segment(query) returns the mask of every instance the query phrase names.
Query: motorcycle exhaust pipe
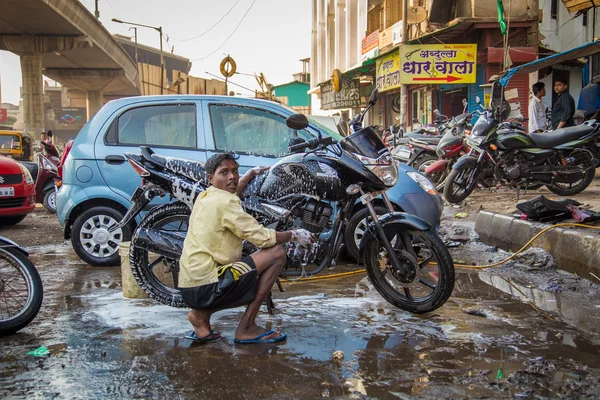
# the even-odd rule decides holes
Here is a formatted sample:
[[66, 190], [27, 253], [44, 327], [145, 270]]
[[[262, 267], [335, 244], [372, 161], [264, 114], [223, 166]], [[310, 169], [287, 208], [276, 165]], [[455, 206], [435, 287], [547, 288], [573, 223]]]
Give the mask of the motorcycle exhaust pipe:
[[181, 256], [184, 244], [185, 236], [180, 233], [154, 229], [141, 228], [136, 231], [136, 235], [132, 241], [133, 246], [144, 249], [150, 252], [172, 259], [178, 260]]

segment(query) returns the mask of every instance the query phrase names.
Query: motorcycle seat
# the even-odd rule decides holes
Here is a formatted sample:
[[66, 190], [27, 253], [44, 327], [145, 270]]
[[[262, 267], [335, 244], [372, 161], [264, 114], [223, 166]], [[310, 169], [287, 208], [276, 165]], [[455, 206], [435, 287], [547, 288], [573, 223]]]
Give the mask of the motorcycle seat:
[[151, 159], [162, 167], [175, 173], [183, 175], [195, 182], [201, 182], [208, 185], [209, 183], [206, 171], [203, 162], [193, 160], [162, 156], [155, 153], [150, 155]]
[[592, 132], [595, 128], [591, 125], [578, 125], [572, 127], [564, 128], [553, 131], [548, 131], [540, 133], [529, 133], [529, 135], [538, 148], [552, 148], [578, 139]]
[[429, 136], [423, 135], [420, 137], [413, 137], [412, 136], [411, 141], [422, 142], [427, 144], [436, 145], [440, 142], [441, 138], [441, 136]]

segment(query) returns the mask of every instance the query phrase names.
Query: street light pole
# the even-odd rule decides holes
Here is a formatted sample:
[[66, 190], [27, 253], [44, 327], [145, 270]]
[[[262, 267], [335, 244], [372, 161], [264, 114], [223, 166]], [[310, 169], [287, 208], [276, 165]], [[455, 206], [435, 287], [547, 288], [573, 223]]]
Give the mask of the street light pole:
[[[407, 130], [406, 123], [407, 121], [406, 116], [407, 84], [400, 84], [400, 120], [404, 125], [404, 130]], [[407, 41], [408, 31], [407, 17], [408, 5], [408, 0], [402, 0], [402, 13], [403, 23], [401, 28], [402, 30], [402, 44], [405, 44], [408, 40]]]
[[120, 20], [115, 18], [111, 18], [113, 22], [149, 28], [158, 31], [160, 36], [160, 52], [161, 74], [161, 95], [164, 94], [164, 66], [163, 45], [163, 34], [162, 27], [158, 27], [141, 24], [125, 21]]
[[137, 68], [138, 60], [138, 51], [137, 32], [137, 28], [135, 27], [130, 27], [129, 30], [134, 30], [134, 34], [135, 52], [135, 58], [136, 66]]

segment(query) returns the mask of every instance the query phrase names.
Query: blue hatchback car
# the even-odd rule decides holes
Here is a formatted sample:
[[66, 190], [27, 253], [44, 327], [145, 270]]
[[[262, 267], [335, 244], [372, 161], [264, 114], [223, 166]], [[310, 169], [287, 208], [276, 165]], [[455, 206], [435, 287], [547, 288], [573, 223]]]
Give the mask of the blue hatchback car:
[[[232, 151], [238, 154], [241, 172], [258, 165], [270, 166], [287, 153], [287, 144], [293, 133], [287, 126], [285, 120], [297, 111], [278, 103], [250, 98], [219, 96], [165, 95], [123, 98], [109, 102], [87, 123], [77, 136], [64, 161], [62, 183], [57, 195], [57, 215], [64, 229], [64, 239], [71, 238], [74, 250], [82, 260], [93, 266], [114, 265], [119, 263], [118, 244], [129, 240], [138, 220], [120, 230], [109, 232], [109, 227], [121, 220], [131, 203], [129, 199], [141, 182], [140, 178], [126, 161], [125, 152], [139, 152], [138, 145], [150, 145], [158, 154], [202, 161], [219, 152]], [[437, 229], [443, 208], [441, 197], [429, 181], [413, 169], [399, 163], [399, 182], [387, 192], [397, 210], [414, 214], [424, 219]], [[367, 211], [357, 202], [345, 233], [346, 250], [356, 258], [360, 240], [364, 231]], [[309, 117], [310, 126], [297, 134], [307, 139], [316, 136], [318, 131], [341, 140], [342, 136]], [[381, 213], [386, 212], [381, 201]]]

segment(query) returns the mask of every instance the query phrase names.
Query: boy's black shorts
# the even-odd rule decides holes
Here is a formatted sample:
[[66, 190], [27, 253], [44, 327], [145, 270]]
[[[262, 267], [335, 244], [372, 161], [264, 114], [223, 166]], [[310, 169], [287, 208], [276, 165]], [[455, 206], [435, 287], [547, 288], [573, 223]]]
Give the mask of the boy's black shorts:
[[257, 277], [256, 266], [251, 256], [246, 256], [239, 261], [231, 264], [219, 267], [218, 274], [218, 282], [200, 286], [188, 288], [180, 288], [180, 292], [185, 303], [192, 309], [201, 309], [211, 310], [233, 308], [248, 304], [253, 301], [256, 295]]

